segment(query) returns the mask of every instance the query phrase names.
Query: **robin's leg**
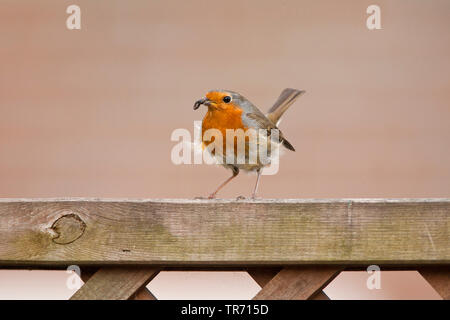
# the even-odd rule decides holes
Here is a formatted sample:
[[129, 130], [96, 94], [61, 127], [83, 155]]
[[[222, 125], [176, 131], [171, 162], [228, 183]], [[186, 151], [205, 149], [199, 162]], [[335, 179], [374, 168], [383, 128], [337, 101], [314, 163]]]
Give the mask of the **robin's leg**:
[[257, 178], [255, 186], [251, 197], [249, 198], [248, 198], [244, 196], [239, 196], [235, 199], [238, 200], [243, 200], [252, 199], [252, 200], [256, 199], [257, 189], [258, 189], [261, 173], [261, 171], [263, 170], [259, 169], [257, 171]]
[[218, 192], [219, 191], [234, 178], [239, 174], [239, 168], [235, 167], [232, 167], [233, 175], [225, 181], [220, 185], [219, 186], [215, 191], [208, 196], [208, 199], [214, 199], [216, 195]]
[[256, 197], [257, 191], [259, 184], [261, 173], [261, 171], [263, 170], [259, 169], [257, 171], [257, 178], [256, 182], [252, 195], [252, 199], [255, 199]]

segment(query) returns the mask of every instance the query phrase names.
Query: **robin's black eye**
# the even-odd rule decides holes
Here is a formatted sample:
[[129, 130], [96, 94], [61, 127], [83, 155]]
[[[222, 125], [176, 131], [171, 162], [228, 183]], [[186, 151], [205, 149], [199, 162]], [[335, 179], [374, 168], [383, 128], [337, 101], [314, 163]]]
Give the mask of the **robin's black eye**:
[[223, 98], [223, 102], [228, 103], [232, 101], [230, 100], [232, 100], [230, 96], [226, 96]]

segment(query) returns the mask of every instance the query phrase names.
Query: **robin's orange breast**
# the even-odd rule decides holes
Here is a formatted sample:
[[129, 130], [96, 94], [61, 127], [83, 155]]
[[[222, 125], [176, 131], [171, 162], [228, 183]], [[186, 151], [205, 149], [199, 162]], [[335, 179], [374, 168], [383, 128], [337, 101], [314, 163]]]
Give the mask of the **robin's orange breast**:
[[[231, 129], [235, 130], [238, 129], [247, 130], [242, 121], [242, 110], [238, 108], [231, 105], [225, 108], [221, 109], [209, 109], [204, 118], [202, 124], [202, 131], [203, 135], [207, 130], [211, 129], [215, 129], [220, 131], [222, 135], [223, 141], [223, 151], [225, 154], [227, 145], [226, 136], [226, 130]], [[237, 149], [237, 137], [234, 142], [228, 140], [228, 144], [234, 143], [234, 151], [236, 155]], [[205, 146], [207, 146], [215, 140], [213, 136], [210, 141], [203, 140], [202, 136], [202, 140]], [[247, 136], [245, 140], [248, 140]]]

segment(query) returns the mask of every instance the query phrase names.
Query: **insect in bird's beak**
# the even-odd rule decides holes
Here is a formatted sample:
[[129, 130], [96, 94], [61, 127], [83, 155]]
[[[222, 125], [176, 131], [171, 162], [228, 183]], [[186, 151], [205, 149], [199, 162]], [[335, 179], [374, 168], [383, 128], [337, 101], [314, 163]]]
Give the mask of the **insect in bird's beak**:
[[210, 101], [206, 98], [203, 98], [195, 102], [193, 109], [196, 110], [201, 106], [199, 105], [203, 105], [201, 104], [208, 106], [210, 105]]

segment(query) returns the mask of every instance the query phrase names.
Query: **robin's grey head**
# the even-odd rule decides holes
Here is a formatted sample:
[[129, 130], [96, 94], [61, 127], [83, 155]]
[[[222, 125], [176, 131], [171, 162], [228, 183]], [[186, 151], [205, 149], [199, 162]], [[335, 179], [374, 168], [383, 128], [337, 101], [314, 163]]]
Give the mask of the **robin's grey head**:
[[212, 108], [216, 108], [225, 107], [228, 105], [242, 108], [248, 101], [243, 96], [236, 92], [229, 90], [212, 90], [207, 93], [205, 97], [196, 101], [194, 105], [194, 110], [198, 109], [201, 105], [205, 105]]

